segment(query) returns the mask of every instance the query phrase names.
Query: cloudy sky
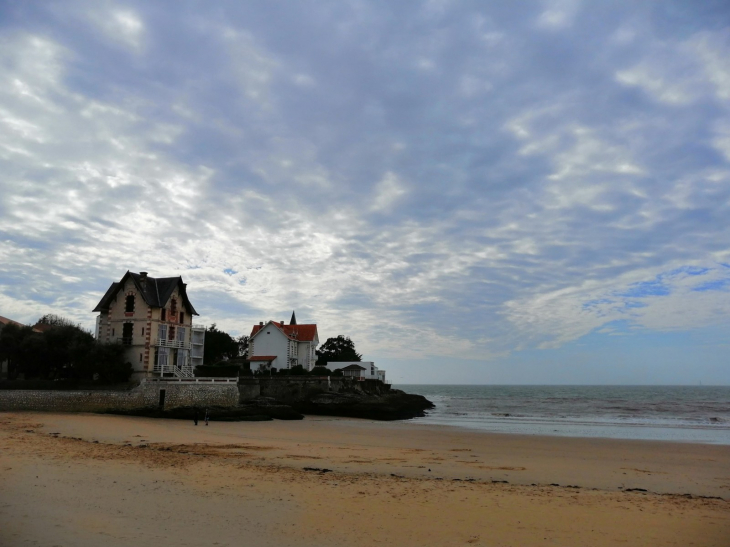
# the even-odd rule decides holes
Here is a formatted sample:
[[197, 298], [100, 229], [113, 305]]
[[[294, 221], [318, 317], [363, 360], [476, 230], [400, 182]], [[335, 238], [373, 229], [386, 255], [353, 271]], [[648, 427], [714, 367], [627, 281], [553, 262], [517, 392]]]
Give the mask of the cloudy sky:
[[730, 384], [730, 12], [727, 1], [340, 1], [95, 1], [0, 2], [0, 315], [29, 323], [51, 311], [92, 327], [92, 310], [108, 286], [129, 270], [158, 277], [182, 275], [203, 324], [215, 323], [232, 334], [248, 333], [257, 321], [287, 319], [295, 308], [300, 322], [317, 322], [321, 338], [349, 334], [366, 360], [375, 360], [395, 383], [641, 383]]

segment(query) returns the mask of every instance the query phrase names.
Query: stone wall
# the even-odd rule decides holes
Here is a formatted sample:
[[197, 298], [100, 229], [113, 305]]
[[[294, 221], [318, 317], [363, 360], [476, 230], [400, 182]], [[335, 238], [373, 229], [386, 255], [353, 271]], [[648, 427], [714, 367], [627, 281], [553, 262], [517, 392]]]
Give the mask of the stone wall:
[[143, 381], [140, 385], [129, 391], [111, 391], [95, 390], [73, 391], [31, 390], [0, 390], [0, 411], [17, 411], [22, 410], [64, 412], [99, 412], [111, 410], [131, 410], [148, 407], [159, 408], [164, 393], [164, 409], [169, 409], [188, 406], [215, 406], [234, 407], [238, 405], [239, 393], [235, 381], [216, 381], [209, 379], [202, 381]]
[[241, 401], [261, 396], [273, 398], [283, 403], [290, 404], [307, 400], [321, 393], [362, 392], [375, 395], [379, 395], [389, 390], [390, 386], [375, 380], [360, 381], [354, 378], [340, 377], [309, 377], [305, 376], [271, 377], [262, 376], [257, 378], [239, 378], [238, 387]]

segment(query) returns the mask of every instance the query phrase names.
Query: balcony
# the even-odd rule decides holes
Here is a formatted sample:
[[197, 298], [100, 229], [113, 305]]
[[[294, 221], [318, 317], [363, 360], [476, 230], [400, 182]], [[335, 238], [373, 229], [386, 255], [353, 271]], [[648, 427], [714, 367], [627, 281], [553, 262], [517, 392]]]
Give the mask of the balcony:
[[133, 338], [131, 337], [120, 337], [122, 338], [117, 338], [117, 342], [121, 344], [126, 346], [130, 346], [133, 345]]
[[182, 340], [156, 339], [155, 346], [161, 347], [176, 348], [189, 349], [189, 344]]

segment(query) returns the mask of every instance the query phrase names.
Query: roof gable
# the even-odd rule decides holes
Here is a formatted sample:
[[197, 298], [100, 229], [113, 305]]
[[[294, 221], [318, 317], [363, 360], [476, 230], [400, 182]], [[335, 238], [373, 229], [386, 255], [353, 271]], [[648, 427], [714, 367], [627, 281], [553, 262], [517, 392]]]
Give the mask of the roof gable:
[[111, 303], [128, 279], [132, 279], [136, 289], [141, 295], [145, 302], [151, 307], [161, 308], [165, 306], [176, 287], [177, 287], [185, 305], [192, 315], [198, 315], [189, 300], [186, 290], [186, 285], [182, 280], [182, 276], [165, 278], [155, 278], [148, 276], [144, 277], [137, 273], [127, 271], [120, 281], [112, 283], [108, 290], [94, 309], [93, 312], [107, 311]]
[[316, 324], [285, 325], [274, 321], [270, 321], [263, 325], [254, 325], [251, 333], [250, 338], [254, 338], [257, 334], [267, 326], [272, 325], [276, 327], [280, 331], [289, 339], [302, 342], [311, 342], [318, 338]]

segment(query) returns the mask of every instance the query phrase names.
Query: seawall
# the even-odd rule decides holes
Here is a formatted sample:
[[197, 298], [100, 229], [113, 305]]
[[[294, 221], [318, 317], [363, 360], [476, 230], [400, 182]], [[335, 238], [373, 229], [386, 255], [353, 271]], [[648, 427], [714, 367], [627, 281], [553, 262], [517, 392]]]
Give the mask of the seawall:
[[172, 379], [168, 380], [148, 379], [141, 382], [139, 386], [127, 391], [86, 390], [70, 391], [42, 390], [0, 390], [0, 411], [18, 411], [22, 410], [60, 412], [97, 412], [134, 410], [144, 408], [151, 408], [167, 410], [182, 407], [196, 406], [201, 407], [211, 406], [234, 407], [238, 405], [239, 395], [236, 379], [218, 378], [199, 378], [191, 380]]

